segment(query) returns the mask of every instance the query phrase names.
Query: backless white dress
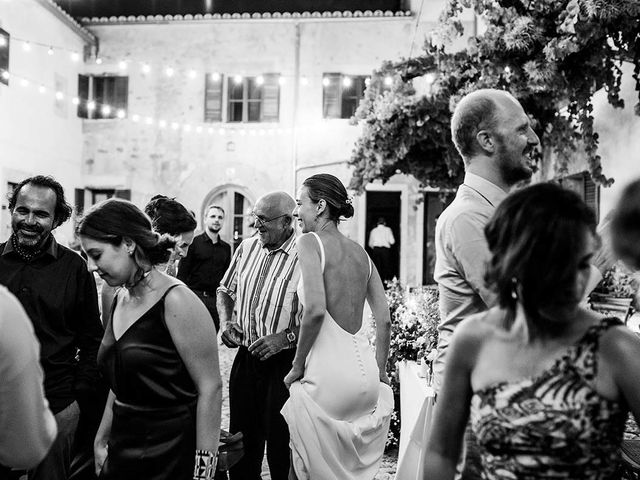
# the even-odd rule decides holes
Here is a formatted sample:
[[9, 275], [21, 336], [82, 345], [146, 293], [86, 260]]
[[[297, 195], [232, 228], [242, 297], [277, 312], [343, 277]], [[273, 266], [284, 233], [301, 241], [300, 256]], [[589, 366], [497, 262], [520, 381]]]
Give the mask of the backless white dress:
[[[304, 377], [290, 385], [290, 397], [281, 411], [289, 426], [293, 468], [299, 479], [327, 480], [331, 479], [350, 480], [372, 480], [377, 473], [384, 449], [393, 407], [393, 396], [391, 388], [379, 380], [379, 372], [375, 357], [375, 353], [363, 331], [363, 327], [355, 334], [351, 334], [338, 325], [327, 311], [320, 331], [306, 359]], [[322, 271], [324, 272], [325, 258], [324, 247], [318, 235], [313, 233], [320, 245]], [[298, 289], [299, 300], [304, 304], [304, 287], [301, 279]]]

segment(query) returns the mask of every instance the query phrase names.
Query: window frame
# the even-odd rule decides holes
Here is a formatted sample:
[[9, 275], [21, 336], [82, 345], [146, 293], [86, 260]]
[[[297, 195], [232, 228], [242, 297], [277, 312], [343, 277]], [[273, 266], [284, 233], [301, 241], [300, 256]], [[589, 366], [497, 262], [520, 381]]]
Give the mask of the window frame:
[[[365, 91], [367, 87], [366, 80], [371, 75], [354, 75], [335, 72], [326, 72], [322, 74], [323, 84], [323, 98], [322, 103], [323, 119], [344, 120], [348, 120], [353, 116], [364, 96]], [[345, 103], [348, 99], [357, 101], [352, 113], [347, 114], [345, 110]], [[344, 87], [344, 79], [347, 77], [352, 80], [352, 87]], [[348, 92], [353, 88], [359, 95], [348, 95]], [[325, 78], [328, 78], [330, 82], [335, 82], [335, 84], [324, 85]]]
[[[125, 75], [101, 74], [103, 75], [82, 74], [78, 74], [78, 97], [80, 101], [77, 107], [77, 117], [89, 120], [109, 120], [120, 119], [117, 115], [118, 110], [122, 109], [125, 113], [124, 118], [128, 117], [129, 80], [129, 76]], [[111, 108], [110, 114], [106, 116], [102, 114], [100, 106], [108, 104]], [[88, 110], [87, 106], [90, 101], [96, 102], [96, 108], [91, 111]], [[107, 83], [110, 79], [113, 82], [110, 88], [111, 92], [107, 92]], [[118, 95], [119, 90], [125, 93], [121, 99]], [[84, 98], [84, 84], [86, 81], [86, 98]], [[122, 85], [118, 86], [118, 80], [123, 80]], [[98, 96], [97, 89], [101, 89], [100, 96]], [[108, 94], [112, 94], [112, 98], [108, 98]]]

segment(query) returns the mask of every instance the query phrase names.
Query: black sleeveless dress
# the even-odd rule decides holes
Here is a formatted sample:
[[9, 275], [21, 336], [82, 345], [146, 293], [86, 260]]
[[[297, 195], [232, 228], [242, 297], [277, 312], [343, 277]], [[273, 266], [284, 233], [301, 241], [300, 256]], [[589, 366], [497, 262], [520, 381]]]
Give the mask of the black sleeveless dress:
[[174, 344], [164, 319], [164, 300], [168, 292], [178, 285], [173, 285], [164, 293], [163, 297], [125, 331], [119, 339], [115, 339], [112, 326], [116, 297], [98, 356], [98, 363], [116, 397], [113, 407], [113, 419], [108, 445], [108, 456], [100, 475], [99, 479], [138, 480], [190, 480], [193, 476], [196, 439], [196, 388]]

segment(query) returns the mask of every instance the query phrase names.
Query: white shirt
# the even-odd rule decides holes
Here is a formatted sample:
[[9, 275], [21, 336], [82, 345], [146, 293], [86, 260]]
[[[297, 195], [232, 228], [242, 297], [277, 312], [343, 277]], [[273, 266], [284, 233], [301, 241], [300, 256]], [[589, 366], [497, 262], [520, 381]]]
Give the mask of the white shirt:
[[389, 248], [396, 243], [391, 229], [385, 225], [379, 224], [370, 232], [369, 240], [368, 244], [370, 248], [378, 247]]

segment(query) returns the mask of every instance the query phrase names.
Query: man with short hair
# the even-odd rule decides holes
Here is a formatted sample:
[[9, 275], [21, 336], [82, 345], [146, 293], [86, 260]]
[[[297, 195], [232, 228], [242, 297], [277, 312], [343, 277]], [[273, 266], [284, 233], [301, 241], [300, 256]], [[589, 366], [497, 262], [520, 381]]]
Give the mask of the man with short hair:
[[531, 127], [529, 118], [518, 101], [505, 90], [482, 89], [468, 94], [458, 104], [452, 117], [451, 126], [453, 141], [464, 162], [465, 178], [453, 201], [438, 218], [435, 235], [436, 257], [434, 276], [439, 288], [440, 325], [437, 351], [438, 355], [434, 364], [434, 379], [437, 387], [442, 379], [445, 353], [457, 324], [468, 316], [488, 309], [494, 302], [494, 294], [485, 287], [484, 280], [485, 265], [490, 256], [483, 229], [500, 203], [516, 183], [530, 178], [532, 174], [530, 154], [539, 143], [538, 137]]
[[392, 230], [387, 226], [384, 217], [380, 217], [377, 221], [377, 225], [370, 232], [368, 245], [371, 250], [371, 255], [373, 262], [378, 269], [382, 281], [391, 280], [393, 276], [391, 269], [391, 248], [395, 243], [395, 239]]
[[[288, 427], [280, 412], [289, 395], [283, 379], [289, 371], [293, 360], [301, 315], [301, 310], [296, 291], [300, 276], [292, 214], [296, 204], [291, 196], [283, 192], [275, 192], [261, 197], [256, 203], [252, 214], [258, 235], [243, 241], [235, 252], [232, 262], [218, 289], [217, 302], [223, 331], [222, 340], [229, 347], [238, 348], [229, 379], [230, 413], [230, 429], [232, 433], [242, 432], [245, 454], [238, 464], [230, 469], [231, 480], [259, 480], [266, 442], [269, 468], [272, 480], [284, 480], [288, 478], [290, 460]], [[236, 322], [232, 321], [234, 306], [237, 312]]]
[[194, 238], [186, 257], [180, 260], [177, 277], [196, 293], [205, 305], [214, 320], [216, 331], [219, 331], [220, 322], [216, 304], [216, 291], [225, 272], [231, 261], [231, 246], [222, 240], [219, 233], [223, 225], [225, 213], [221, 206], [209, 205], [204, 220], [204, 232]]
[[96, 357], [103, 333], [100, 321], [95, 281], [84, 260], [76, 253], [57, 243], [51, 232], [70, 217], [71, 208], [66, 202], [62, 186], [51, 177], [34, 176], [20, 182], [9, 197], [9, 206], [13, 233], [7, 242], [0, 244], [0, 283], [6, 286], [20, 301], [30, 318], [41, 347], [41, 360], [44, 373], [45, 394], [57, 422], [58, 435], [48, 455], [29, 475], [29, 479], [67, 480], [73, 452], [72, 447], [81, 409], [90, 408], [89, 403], [95, 392], [98, 376]]

